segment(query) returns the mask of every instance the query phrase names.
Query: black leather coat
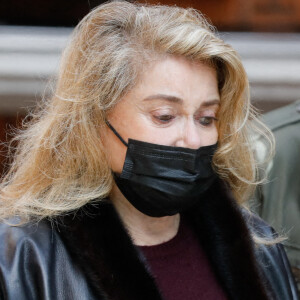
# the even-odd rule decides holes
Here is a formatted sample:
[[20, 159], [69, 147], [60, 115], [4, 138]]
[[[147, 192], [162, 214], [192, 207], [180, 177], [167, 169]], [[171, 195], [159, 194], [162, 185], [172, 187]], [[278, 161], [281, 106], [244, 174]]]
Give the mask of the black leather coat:
[[[131, 241], [112, 205], [107, 201], [102, 201], [97, 204], [88, 205], [75, 214], [59, 218], [51, 222], [45, 220], [35, 224], [29, 224], [19, 227], [12, 227], [3, 223], [0, 227], [0, 299], [21, 300], [37, 299], [42, 300], [70, 299], [75, 300], [91, 299], [110, 300], [157, 300], [162, 299], [145, 259]], [[193, 210], [185, 213], [190, 219], [194, 229], [220, 283], [230, 299], [277, 299], [284, 300], [297, 299], [295, 286], [283, 248], [280, 244], [269, 246], [253, 244], [250, 233], [271, 237], [273, 233], [272, 229], [257, 217], [238, 207], [224, 186], [218, 184], [208, 191]]]

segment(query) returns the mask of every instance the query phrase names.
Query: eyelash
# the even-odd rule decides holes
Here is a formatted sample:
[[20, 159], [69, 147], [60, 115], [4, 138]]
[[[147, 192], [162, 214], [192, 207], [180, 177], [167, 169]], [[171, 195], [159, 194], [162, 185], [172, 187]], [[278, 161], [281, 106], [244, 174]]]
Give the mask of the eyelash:
[[[209, 116], [199, 117], [199, 123], [203, 126], [208, 127], [214, 123], [212, 122], [215, 122], [219, 120], [215, 117]], [[176, 116], [168, 115], [161, 115], [159, 116], [154, 116], [154, 118], [162, 124], [167, 124], [172, 121], [175, 117]], [[200, 122], [201, 119], [209, 120], [209, 122]]]
[[215, 117], [207, 116], [203, 116], [205, 117], [200, 117], [199, 120], [202, 119], [210, 120], [209, 121], [209, 123], [208, 123], [202, 124], [204, 123], [199, 122], [202, 126], [206, 126], [207, 127], [211, 125], [215, 122], [219, 120]]
[[167, 123], [174, 119], [175, 117], [176, 116], [168, 115], [161, 115], [159, 116], [154, 116], [155, 119], [163, 123]]

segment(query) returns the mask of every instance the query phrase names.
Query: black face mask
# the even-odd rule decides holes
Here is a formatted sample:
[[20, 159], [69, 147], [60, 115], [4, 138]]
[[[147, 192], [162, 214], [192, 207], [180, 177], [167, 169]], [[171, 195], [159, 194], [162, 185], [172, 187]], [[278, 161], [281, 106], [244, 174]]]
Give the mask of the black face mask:
[[167, 146], [155, 144], [129, 139], [128, 145], [111, 125], [107, 122], [108, 126], [127, 148], [126, 157], [121, 175], [114, 173], [115, 182], [122, 193], [131, 204], [137, 209], [148, 216], [159, 217], [174, 215], [181, 212], [193, 206], [196, 202], [201, 200], [201, 195], [210, 187], [217, 176], [212, 167], [212, 157], [218, 144], [202, 147], [196, 150], [187, 148]]

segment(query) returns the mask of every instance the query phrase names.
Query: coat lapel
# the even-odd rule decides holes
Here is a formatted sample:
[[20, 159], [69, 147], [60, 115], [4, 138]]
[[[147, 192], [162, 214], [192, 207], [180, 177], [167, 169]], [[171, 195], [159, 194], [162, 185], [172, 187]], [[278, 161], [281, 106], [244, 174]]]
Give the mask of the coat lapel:
[[255, 256], [254, 245], [240, 208], [232, 196], [225, 183], [217, 181], [198, 204], [197, 208], [188, 213], [192, 221], [203, 248], [214, 270], [217, 277], [231, 299], [253, 299], [258, 300], [269, 299], [273, 299], [267, 291], [265, 282], [259, 270]]
[[82, 212], [76, 214], [76, 217], [70, 215], [63, 218], [60, 222], [60, 233], [69, 250], [73, 256], [74, 261], [82, 268], [95, 291], [98, 295], [97, 299], [122, 300], [162, 300], [160, 294], [150, 273], [146, 270], [146, 266], [142, 261], [142, 257], [130, 239], [112, 205], [105, 200], [97, 204], [91, 205], [87, 205]]
[[[60, 221], [60, 234], [64, 241], [74, 260], [85, 273], [89, 281], [100, 299], [119, 300], [163, 300], [142, 256], [132, 242], [130, 238], [112, 205], [105, 199], [96, 204], [88, 204], [75, 215], [64, 216]], [[272, 298], [267, 293], [255, 259], [253, 243], [239, 207], [224, 184], [218, 181], [203, 197], [195, 209], [185, 213], [190, 219], [218, 279], [230, 298], [245, 300], [249, 299], [263, 300]]]

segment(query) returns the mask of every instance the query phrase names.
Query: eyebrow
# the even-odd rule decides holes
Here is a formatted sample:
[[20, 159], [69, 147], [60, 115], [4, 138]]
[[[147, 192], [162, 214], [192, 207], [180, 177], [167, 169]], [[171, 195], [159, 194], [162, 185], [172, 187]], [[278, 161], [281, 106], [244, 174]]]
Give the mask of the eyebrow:
[[145, 101], [154, 100], [158, 100], [160, 99], [165, 100], [169, 102], [176, 103], [183, 103], [183, 101], [182, 99], [175, 96], [168, 95], [164, 94], [157, 94], [149, 96], [142, 100]]
[[[143, 99], [143, 101], [158, 100], [160, 99], [163, 100], [173, 103], [177, 103], [181, 104], [183, 103], [183, 99], [180, 98], [175, 96], [163, 94], [156, 94], [147, 97]], [[215, 105], [220, 105], [220, 100], [218, 99], [214, 99], [212, 100], [205, 101], [200, 105], [206, 107], [207, 107]]]

